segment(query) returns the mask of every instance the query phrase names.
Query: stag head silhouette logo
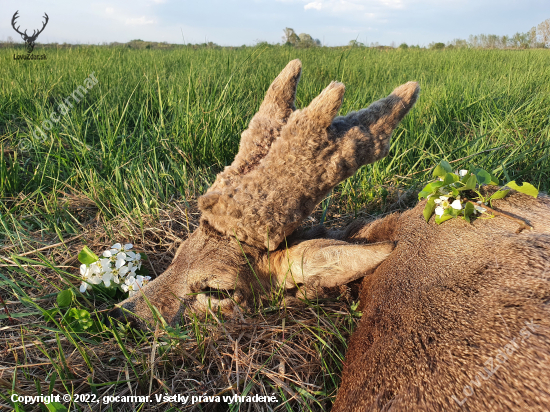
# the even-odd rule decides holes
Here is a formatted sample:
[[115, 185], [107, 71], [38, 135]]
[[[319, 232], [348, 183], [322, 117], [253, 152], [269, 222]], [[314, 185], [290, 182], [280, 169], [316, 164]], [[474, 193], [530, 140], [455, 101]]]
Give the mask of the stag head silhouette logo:
[[18, 11], [16, 11], [12, 18], [12, 26], [17, 33], [21, 35], [22, 39], [26, 42], [26, 48], [29, 55], [34, 50], [35, 42], [40, 34], [46, 26], [49, 20], [47, 13], [45, 13], [43, 27], [39, 30], [33, 30], [33, 34], [29, 36], [26, 29], [24, 32], [19, 31], [19, 26], [15, 27], [16, 21], [18, 17]]

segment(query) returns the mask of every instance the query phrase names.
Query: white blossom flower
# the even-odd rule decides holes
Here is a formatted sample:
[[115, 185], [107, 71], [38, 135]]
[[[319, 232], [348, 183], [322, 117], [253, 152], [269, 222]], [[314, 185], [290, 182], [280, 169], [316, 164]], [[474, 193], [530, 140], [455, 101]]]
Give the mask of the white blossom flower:
[[141, 262], [139, 262], [139, 264], [134, 263], [136, 262], [130, 261], [128, 264], [127, 268], [131, 275], [135, 275], [135, 272], [141, 268]]
[[133, 276], [129, 276], [121, 286], [124, 292], [129, 292], [129, 296], [131, 296], [137, 292], [138, 290], [138, 285], [135, 278]]
[[120, 243], [115, 243], [108, 249], [103, 252], [101, 258], [89, 265], [81, 264], [80, 273], [83, 281], [80, 287], [82, 292], [91, 289], [93, 284], [97, 285], [101, 284], [108, 288], [120, 288], [126, 292], [130, 292], [130, 296], [138, 292], [139, 288], [147, 284], [151, 278], [147, 276], [136, 275], [136, 271], [140, 269], [142, 264], [141, 254], [132, 251], [133, 245], [129, 243], [123, 245]]
[[444, 209], [448, 208], [450, 205], [450, 203], [448, 201], [449, 197], [447, 196], [440, 196], [439, 198], [434, 200], [435, 204], [439, 205], [440, 206]]
[[87, 265], [83, 264], [81, 264], [80, 269], [80, 273], [83, 280], [80, 287], [80, 292], [83, 293], [87, 290], [91, 289], [91, 286], [87, 281], [91, 275], [90, 270]]
[[462, 169], [463, 170], [459, 170], [458, 175], [461, 177], [463, 177], [467, 175], [468, 174], [468, 170]]
[[140, 253], [136, 253], [131, 251], [127, 251], [126, 254], [126, 260], [129, 261], [138, 261], [142, 258], [141, 257]]
[[449, 197], [447, 196], [441, 196], [433, 201], [437, 205], [435, 209], [435, 213], [438, 217], [443, 215], [445, 210], [451, 207], [451, 208], [459, 210], [462, 209], [462, 205], [460, 200], [460, 196], [457, 196], [455, 200], [452, 202], [449, 201]]
[[99, 270], [98, 274], [99, 273], [101, 273], [109, 269], [111, 265], [111, 262], [109, 258], [102, 258], [98, 260], [98, 261], [94, 263]]
[[87, 265], [85, 264], [81, 264], [80, 267], [80, 272], [81, 276], [85, 279], [89, 277], [90, 275], [90, 271]]
[[100, 280], [92, 268], [93, 264], [89, 266], [84, 264], [80, 265], [80, 271], [83, 281], [79, 289], [83, 293], [88, 290], [91, 290], [91, 284], [98, 284], [102, 281]]
[[141, 287], [144, 287], [149, 281], [152, 278], [149, 276], [144, 276], [138, 275], [136, 276], [136, 280], [137, 284]]

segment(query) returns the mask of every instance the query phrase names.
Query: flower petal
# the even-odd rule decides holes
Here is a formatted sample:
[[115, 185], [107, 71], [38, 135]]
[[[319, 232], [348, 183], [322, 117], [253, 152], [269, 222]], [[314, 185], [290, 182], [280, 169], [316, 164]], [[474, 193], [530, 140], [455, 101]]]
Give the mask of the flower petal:
[[87, 286], [88, 286], [86, 282], [82, 282], [82, 284], [81, 284], [79, 289], [81, 293], [82, 293], [86, 292], [87, 288]]
[[122, 258], [118, 258], [115, 264], [115, 266], [118, 270], [119, 269], [123, 266], [125, 265], [126, 261]]
[[440, 206], [437, 206], [435, 209], [435, 214], [439, 216], [443, 215], [444, 211], [444, 208]]
[[124, 250], [128, 250], [133, 248], [133, 244], [129, 243], [128, 243], [124, 245]]
[[452, 202], [451, 207], [458, 210], [462, 209], [462, 205], [459, 199], [456, 199], [456, 200]]
[[462, 169], [461, 171], [460, 169], [458, 174], [460, 177], [464, 177], [468, 172], [468, 170]]
[[100, 259], [101, 269], [101, 271], [105, 271], [109, 269], [110, 269], [110, 263], [111, 263], [110, 259], [104, 258], [105, 259]]
[[113, 245], [112, 244], [111, 248], [114, 249], [120, 250], [122, 247], [123, 246], [119, 243], [117, 243]]
[[109, 258], [113, 255], [112, 254], [110, 250], [107, 250], [103, 252], [103, 256], [107, 258]]

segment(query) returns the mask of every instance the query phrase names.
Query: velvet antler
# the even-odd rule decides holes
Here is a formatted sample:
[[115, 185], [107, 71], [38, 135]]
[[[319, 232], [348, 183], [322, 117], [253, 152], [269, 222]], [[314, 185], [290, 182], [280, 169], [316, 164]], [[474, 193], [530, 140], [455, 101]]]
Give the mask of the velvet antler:
[[341, 105], [345, 88], [341, 83], [333, 82], [303, 110], [294, 111], [294, 100], [301, 67], [299, 60], [293, 60], [287, 66], [271, 85], [259, 110], [242, 136], [240, 150], [233, 163], [221, 173], [207, 193], [198, 199], [203, 219], [224, 235], [235, 236], [242, 242], [274, 251], [286, 236], [293, 232], [333, 187], [356, 172], [362, 165], [376, 161], [388, 154], [391, 132], [415, 102], [419, 91], [418, 83], [410, 82], [395, 89], [391, 95], [374, 103], [366, 109], [334, 119]]

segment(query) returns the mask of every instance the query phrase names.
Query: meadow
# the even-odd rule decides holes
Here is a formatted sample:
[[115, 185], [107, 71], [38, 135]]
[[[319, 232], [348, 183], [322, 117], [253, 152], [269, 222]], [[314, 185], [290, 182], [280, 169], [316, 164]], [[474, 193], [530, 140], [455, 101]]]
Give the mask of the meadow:
[[[340, 225], [356, 217], [369, 217], [414, 204], [416, 191], [431, 178], [431, 169], [441, 160], [448, 160], [457, 170], [474, 164], [505, 180], [528, 181], [542, 191], [550, 190], [550, 52], [546, 50], [387, 50], [364, 48], [302, 48], [263, 45], [249, 48], [149, 50], [87, 46], [45, 50], [47, 60], [37, 61], [14, 60], [13, 55], [23, 53], [23, 49], [0, 49], [0, 292], [0, 404], [27, 410], [39, 408], [11, 401], [10, 394], [93, 394], [97, 396], [165, 394], [277, 394], [279, 402], [270, 406], [276, 410], [327, 410], [334, 399], [348, 338], [359, 316], [353, 309], [353, 294], [348, 289], [332, 300], [288, 304], [272, 301], [238, 323], [216, 318], [191, 319], [179, 329], [161, 327], [151, 334], [108, 323], [107, 313], [116, 301], [110, 297], [82, 295], [79, 290], [77, 253], [85, 244], [97, 253], [116, 242], [130, 242], [149, 256], [148, 267], [153, 276], [164, 271], [179, 244], [198, 225], [196, 198], [208, 188], [217, 173], [234, 158], [241, 133], [261, 103], [265, 90], [288, 61], [299, 57], [304, 65], [295, 106], [303, 108], [333, 79], [347, 85], [341, 114], [366, 107], [409, 79], [419, 81], [422, 90], [418, 102], [394, 133], [389, 157], [365, 167], [341, 185], [320, 205], [311, 222]], [[98, 82], [56, 122], [42, 123], [60, 110], [59, 105], [93, 73]], [[144, 405], [78, 403], [80, 410], [138, 410]], [[239, 410], [240, 406], [204, 402], [185, 406], [190, 410]], [[58, 291], [72, 289], [71, 303], [58, 310]], [[163, 402], [149, 405], [156, 410], [180, 410], [181, 404]], [[258, 404], [246, 404], [247, 410], [260, 410]]]

